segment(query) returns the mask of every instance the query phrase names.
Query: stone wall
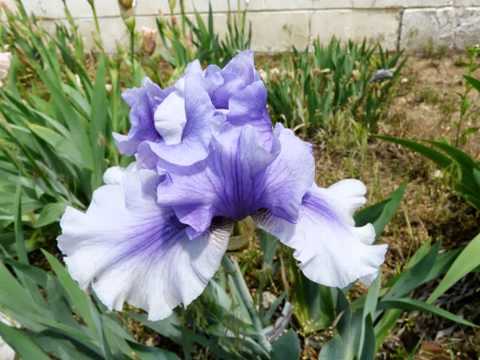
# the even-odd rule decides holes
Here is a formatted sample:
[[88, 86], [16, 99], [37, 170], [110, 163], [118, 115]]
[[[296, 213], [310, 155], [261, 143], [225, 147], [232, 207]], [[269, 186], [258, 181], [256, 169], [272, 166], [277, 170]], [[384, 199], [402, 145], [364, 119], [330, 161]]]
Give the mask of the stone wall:
[[[253, 48], [258, 51], [280, 51], [289, 49], [293, 45], [303, 49], [315, 36], [326, 42], [333, 36], [345, 39], [361, 39], [366, 38], [378, 40], [388, 49], [403, 48], [414, 50], [420, 50], [427, 47], [463, 48], [467, 45], [480, 44], [480, 0], [248, 0], [240, 0], [242, 7], [248, 6], [248, 18], [253, 27]], [[96, 0], [104, 41], [109, 49], [114, 49], [116, 41], [125, 41], [126, 31], [123, 23], [119, 16], [120, 12], [117, 0]], [[138, 26], [155, 27], [155, 18], [161, 10], [162, 14], [169, 13], [168, 0], [138, 0], [135, 9]], [[64, 18], [62, 0], [23, 0], [27, 9], [44, 18], [47, 26]], [[86, 0], [66, 0], [88, 42], [93, 28], [93, 22], [90, 9]], [[228, 9], [228, 0], [211, 0], [215, 24], [220, 33], [225, 32], [226, 16]], [[187, 12], [197, 11], [207, 14], [209, 0], [186, 0]], [[230, 0], [236, 8], [237, 0]]]

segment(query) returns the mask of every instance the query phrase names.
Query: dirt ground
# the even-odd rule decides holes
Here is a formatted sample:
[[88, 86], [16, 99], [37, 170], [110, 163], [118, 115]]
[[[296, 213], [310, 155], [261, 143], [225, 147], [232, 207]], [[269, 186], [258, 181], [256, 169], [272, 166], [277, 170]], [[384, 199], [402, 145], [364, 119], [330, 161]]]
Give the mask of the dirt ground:
[[[384, 270], [387, 277], [400, 271], [405, 263], [423, 243], [441, 241], [445, 247], [457, 247], [467, 242], [480, 232], [480, 214], [453, 193], [447, 185], [447, 180], [430, 162], [400, 147], [374, 139], [359, 140], [358, 136], [350, 137], [346, 134], [356, 130], [350, 127], [352, 131], [339, 130], [336, 136], [319, 134], [316, 147], [318, 180], [320, 184], [327, 185], [346, 177], [356, 177], [364, 181], [369, 189], [369, 204], [381, 200], [403, 183], [407, 183], [407, 191], [401, 208], [381, 238], [390, 248]], [[389, 112], [380, 125], [380, 133], [389, 135], [420, 139], [447, 139], [455, 143], [460, 115], [461, 95], [464, 91], [465, 58], [459, 54], [446, 54], [440, 58], [430, 59], [410, 56]], [[417, 359], [477, 359], [480, 355], [480, 332], [476, 330], [463, 331], [450, 323], [419, 314], [412, 314], [404, 318], [384, 347], [378, 359], [404, 359], [417, 343], [422, 343]], [[480, 288], [480, 277], [475, 274], [468, 277], [442, 298], [442, 306], [473, 321], [479, 319], [480, 298], [474, 290]], [[480, 126], [479, 96], [472, 92], [469, 96], [470, 101], [476, 104], [464, 119], [460, 133], [466, 129]], [[459, 145], [476, 159], [480, 159], [480, 132], [459, 141]], [[417, 295], [422, 296], [421, 292], [428, 293], [428, 286]]]

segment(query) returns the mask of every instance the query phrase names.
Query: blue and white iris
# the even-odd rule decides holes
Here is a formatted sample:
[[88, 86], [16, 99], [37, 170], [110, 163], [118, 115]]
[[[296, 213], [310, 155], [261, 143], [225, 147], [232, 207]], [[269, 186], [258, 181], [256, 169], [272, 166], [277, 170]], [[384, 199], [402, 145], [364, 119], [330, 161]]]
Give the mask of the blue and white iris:
[[58, 242], [69, 271], [82, 288], [92, 288], [109, 309], [121, 310], [125, 302], [146, 310], [151, 321], [168, 317], [176, 306], [189, 304], [200, 295], [219, 267], [226, 250], [234, 222], [251, 215], [259, 227], [276, 236], [282, 242], [295, 250], [294, 255], [305, 275], [313, 281], [332, 287], [344, 287], [359, 279], [368, 283], [376, 276], [388, 248], [384, 245], [373, 245], [375, 234], [372, 224], [356, 228], [352, 215], [365, 201], [366, 187], [358, 180], [343, 180], [327, 188], [318, 187], [315, 183], [315, 164], [310, 145], [279, 124], [273, 128], [267, 110], [267, 91], [254, 66], [253, 54], [249, 51], [238, 54], [223, 70], [213, 65], [202, 70], [198, 61], [189, 65], [184, 76], [170, 88], [162, 89], [147, 79], [141, 88], [129, 90], [123, 96], [131, 108], [131, 131], [126, 135], [115, 134], [121, 153], [135, 156], [137, 161], [126, 169], [110, 168], [104, 176], [105, 185], [95, 191], [92, 202], [85, 213], [72, 208], [67, 209], [61, 221], [62, 233]]

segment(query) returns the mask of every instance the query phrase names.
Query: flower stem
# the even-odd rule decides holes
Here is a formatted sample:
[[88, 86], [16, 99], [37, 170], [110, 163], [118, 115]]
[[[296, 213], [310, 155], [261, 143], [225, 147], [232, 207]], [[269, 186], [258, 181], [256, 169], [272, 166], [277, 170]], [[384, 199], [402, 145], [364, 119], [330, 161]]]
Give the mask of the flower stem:
[[261, 321], [254, 306], [252, 298], [246, 283], [243, 277], [240, 269], [238, 264], [235, 260], [228, 257], [229, 256], [224, 256], [223, 261], [223, 265], [228, 274], [232, 276], [235, 285], [240, 296], [242, 302], [248, 312], [252, 322], [258, 334], [258, 339], [260, 344], [267, 352], [271, 352], [271, 345], [265, 335]]
[[104, 51], [104, 47], [103, 40], [101, 36], [101, 30], [99, 22], [98, 15], [96, 9], [95, 1], [93, 0], [88, 0], [89, 5], [90, 5], [93, 16], [96, 32], [97, 42], [103, 53]]

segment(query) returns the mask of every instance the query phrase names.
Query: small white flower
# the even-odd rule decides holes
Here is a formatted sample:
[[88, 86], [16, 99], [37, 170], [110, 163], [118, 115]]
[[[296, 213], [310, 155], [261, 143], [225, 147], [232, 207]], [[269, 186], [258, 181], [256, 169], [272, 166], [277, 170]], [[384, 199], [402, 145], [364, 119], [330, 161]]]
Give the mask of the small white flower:
[[271, 75], [276, 76], [280, 74], [280, 70], [276, 67], [275, 67], [273, 68], [272, 68], [270, 72], [271, 72]]
[[442, 178], [443, 176], [443, 172], [441, 170], [437, 170], [433, 173], [433, 177], [436, 178]]

